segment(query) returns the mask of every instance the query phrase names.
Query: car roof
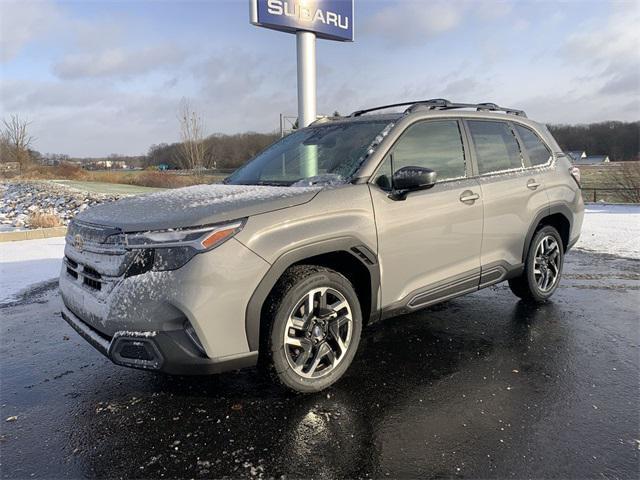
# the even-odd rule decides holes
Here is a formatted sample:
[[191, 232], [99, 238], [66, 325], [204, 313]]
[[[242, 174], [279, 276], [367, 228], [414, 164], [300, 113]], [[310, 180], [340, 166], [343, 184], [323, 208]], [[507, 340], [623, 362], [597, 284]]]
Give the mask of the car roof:
[[499, 111], [480, 111], [457, 109], [448, 109], [446, 110], [420, 110], [412, 112], [399, 112], [383, 114], [363, 114], [358, 116], [336, 117], [324, 117], [311, 124], [312, 127], [338, 124], [345, 123], [386, 121], [395, 123], [405, 119], [412, 121], [415, 119], [448, 118], [484, 119], [502, 121], [511, 121], [529, 126], [543, 135], [546, 136], [545, 126], [524, 116], [516, 115]]

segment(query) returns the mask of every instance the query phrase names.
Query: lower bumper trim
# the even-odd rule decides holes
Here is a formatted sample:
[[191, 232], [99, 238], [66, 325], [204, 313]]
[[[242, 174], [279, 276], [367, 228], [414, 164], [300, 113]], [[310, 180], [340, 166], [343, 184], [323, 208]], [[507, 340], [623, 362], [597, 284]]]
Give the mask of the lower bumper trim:
[[61, 313], [63, 318], [76, 332], [101, 353], [118, 365], [140, 369], [161, 371], [166, 373], [180, 375], [195, 375], [219, 373], [257, 365], [258, 351], [250, 352], [210, 359], [200, 352], [184, 330], [149, 332], [135, 332], [119, 331], [115, 333], [113, 338], [106, 337], [80, 319], [64, 305]]

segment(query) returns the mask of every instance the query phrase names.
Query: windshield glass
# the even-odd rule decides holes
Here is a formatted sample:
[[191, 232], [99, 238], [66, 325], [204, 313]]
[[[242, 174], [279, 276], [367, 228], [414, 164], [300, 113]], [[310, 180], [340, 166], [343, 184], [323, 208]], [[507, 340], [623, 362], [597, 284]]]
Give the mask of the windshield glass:
[[307, 128], [288, 135], [269, 147], [229, 177], [225, 183], [230, 184], [275, 185], [302, 185], [340, 183], [349, 178], [358, 168], [366, 156], [369, 149], [381, 141], [380, 134], [390, 122], [386, 121], [371, 121], [369, 122], [351, 122]]

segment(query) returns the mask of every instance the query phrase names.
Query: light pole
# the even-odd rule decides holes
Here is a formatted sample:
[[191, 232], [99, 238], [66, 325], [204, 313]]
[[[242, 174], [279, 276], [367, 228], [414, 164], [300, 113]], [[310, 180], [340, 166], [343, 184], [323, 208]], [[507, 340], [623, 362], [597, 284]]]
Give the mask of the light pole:
[[[317, 103], [316, 94], [316, 82], [317, 78], [316, 59], [316, 34], [306, 31], [297, 31], [296, 36], [297, 58], [297, 82], [298, 104], [298, 128], [303, 128], [309, 125], [316, 120]], [[318, 175], [317, 147], [315, 145], [309, 145], [304, 149], [304, 153], [300, 159], [300, 164], [301, 174], [306, 178]]]
[[[316, 38], [348, 42], [353, 41], [354, 0], [250, 0], [250, 22], [255, 25], [284, 32], [296, 33], [298, 114], [298, 128], [305, 128], [317, 119], [316, 85], [317, 79], [316, 56]], [[318, 174], [317, 149], [316, 145], [306, 145], [300, 157], [300, 170], [304, 177], [310, 177]], [[281, 115], [281, 133], [284, 119]]]
[[317, 111], [316, 88], [317, 79], [316, 56], [316, 37], [315, 33], [304, 31], [296, 31], [297, 60], [297, 83], [298, 105], [298, 128], [304, 128], [316, 120]]

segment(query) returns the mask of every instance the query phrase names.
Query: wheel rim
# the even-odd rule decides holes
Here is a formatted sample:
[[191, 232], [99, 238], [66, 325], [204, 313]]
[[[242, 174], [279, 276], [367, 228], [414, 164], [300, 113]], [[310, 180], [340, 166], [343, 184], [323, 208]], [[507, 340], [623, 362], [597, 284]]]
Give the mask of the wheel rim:
[[335, 289], [327, 287], [321, 287], [309, 291], [298, 301], [288, 317], [287, 323], [284, 334], [284, 351], [289, 366], [299, 375], [306, 378], [317, 378], [327, 375], [336, 368], [345, 357], [351, 342], [353, 327], [352, 310], [344, 295]]
[[548, 292], [554, 288], [560, 275], [560, 268], [561, 254], [560, 247], [556, 239], [550, 235], [545, 235], [539, 242], [536, 248], [534, 263], [534, 275], [537, 286], [540, 291], [544, 293]]

